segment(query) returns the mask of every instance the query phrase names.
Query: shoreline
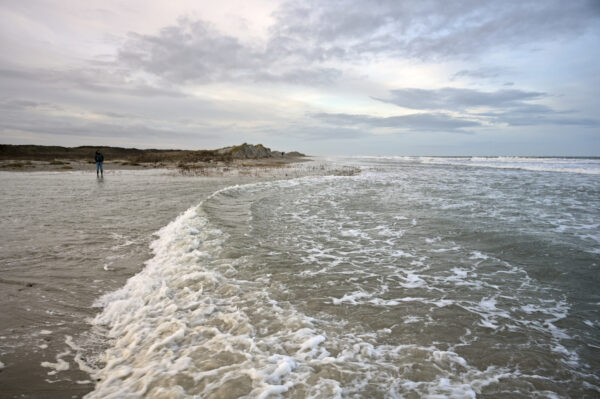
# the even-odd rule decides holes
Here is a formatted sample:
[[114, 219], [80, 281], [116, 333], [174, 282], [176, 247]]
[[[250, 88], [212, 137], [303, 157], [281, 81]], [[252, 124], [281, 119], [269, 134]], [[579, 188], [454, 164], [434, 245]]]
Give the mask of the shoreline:
[[[328, 175], [343, 176], [353, 176], [361, 173], [360, 168], [353, 166], [344, 166], [338, 167], [316, 157], [302, 156], [287, 156], [281, 157], [250, 159], [238, 159], [224, 162], [220, 161], [192, 162], [185, 163], [181, 162], [141, 163], [119, 160], [104, 161], [104, 169], [105, 175], [109, 175], [113, 172], [130, 171], [141, 171], [162, 170], [175, 176], [222, 178], [238, 177], [243, 178], [280, 178], [287, 179], [313, 175], [318, 176]], [[53, 172], [86, 172], [93, 175], [95, 171], [95, 164], [90, 162], [69, 160], [41, 161], [14, 161], [0, 160], [0, 171], [20, 173]]]
[[[160, 169], [177, 170], [185, 174], [191, 171], [205, 171], [216, 170], [224, 168], [281, 168], [288, 167], [293, 164], [308, 162], [312, 160], [312, 157], [304, 156], [299, 156], [295, 157], [287, 157], [248, 159], [233, 160], [228, 162], [219, 161], [197, 162], [168, 161], [160, 162], [136, 162], [120, 159], [105, 161], [103, 165], [105, 171], [118, 170], [139, 170]], [[29, 160], [13, 159], [15, 160], [0, 160], [0, 171], [19, 172], [43, 172], [50, 171], [57, 172], [80, 171], [86, 171], [95, 172], [96, 166], [95, 161], [87, 161], [67, 159], [56, 159], [51, 161]]]

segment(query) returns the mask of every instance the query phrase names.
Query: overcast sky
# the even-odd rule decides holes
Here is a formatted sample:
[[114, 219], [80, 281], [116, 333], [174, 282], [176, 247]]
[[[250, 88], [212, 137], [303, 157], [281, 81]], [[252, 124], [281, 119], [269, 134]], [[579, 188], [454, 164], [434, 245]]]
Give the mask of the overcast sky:
[[206, 1], [100, 0], [0, 0], [0, 143], [18, 144], [131, 146], [141, 148], [214, 148], [246, 142], [261, 143], [274, 149], [322, 155], [600, 155], [600, 0], [458, 0], [324, 1], [232, 0]]

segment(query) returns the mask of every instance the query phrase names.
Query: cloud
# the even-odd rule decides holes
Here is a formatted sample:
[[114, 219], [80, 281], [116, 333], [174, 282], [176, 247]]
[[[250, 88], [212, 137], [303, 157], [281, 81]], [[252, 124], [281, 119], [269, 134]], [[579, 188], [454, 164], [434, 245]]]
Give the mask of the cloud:
[[39, 68], [33, 69], [0, 68], [0, 81], [11, 81], [20, 80], [29, 83], [34, 82], [40, 84], [66, 89], [74, 89], [100, 93], [111, 93], [139, 97], [185, 97], [186, 95], [178, 90], [170, 88], [166, 85], [152, 85], [148, 82], [139, 78], [135, 79], [129, 76], [130, 72], [116, 69], [109, 65], [102, 67], [90, 65], [85, 68], [43, 69]]
[[[189, 84], [204, 84], [216, 82], [283, 83], [315, 87], [332, 85], [343, 77], [347, 63], [390, 58], [405, 59], [459, 58], [488, 51], [499, 46], [517, 47], [522, 45], [572, 37], [581, 34], [600, 20], [600, 13], [593, 0], [572, 0], [568, 6], [557, 0], [541, 2], [530, 0], [491, 2], [472, 0], [449, 2], [441, 0], [413, 1], [384, 0], [375, 5], [356, 0], [338, 0], [326, 1], [309, 0], [304, 2], [284, 2], [274, 15], [273, 23], [263, 41], [245, 41], [221, 31], [208, 21], [184, 17], [152, 34], [130, 33], [117, 49], [115, 58], [110, 62], [88, 61], [84, 67], [71, 67], [60, 69], [20, 69], [0, 66], [0, 78], [33, 80], [41, 83], [94, 92], [108, 92], [140, 97], [153, 96], [175, 97], [184, 95], [181, 88]], [[452, 77], [496, 78], [502, 71], [496, 68], [476, 68], [460, 70]]]
[[[600, 14], [594, 6], [594, 0], [572, 0], [567, 7], [564, 2], [555, 0], [541, 2], [534, 0], [483, 2], [476, 0], [449, 2], [442, 0], [414, 1], [382, 0], [375, 5], [357, 0], [309, 1], [302, 2], [285, 2], [274, 15], [275, 21], [265, 42], [250, 44], [230, 35], [224, 34], [206, 21], [181, 18], [173, 25], [163, 28], [156, 34], [131, 33], [125, 43], [118, 51], [117, 64], [133, 71], [143, 71], [175, 84], [220, 82], [227, 81], [260, 82], [264, 81], [285, 82], [310, 86], [331, 84], [339, 78], [345, 62], [363, 62], [366, 58], [429, 59], [462, 58], [485, 52], [501, 46], [514, 47], [572, 37], [584, 33], [589, 26], [598, 22]], [[462, 70], [454, 76], [496, 77], [498, 70]]]
[[376, 117], [358, 114], [348, 114], [340, 113], [336, 114], [322, 113], [312, 114], [312, 117], [330, 125], [341, 126], [357, 126], [370, 129], [387, 128], [399, 131], [417, 131], [440, 132], [468, 133], [465, 128], [478, 127], [482, 125], [477, 121], [453, 116], [442, 113], [422, 113], [399, 116], [385, 117]]
[[[153, 21], [146, 23], [143, 12], [132, 20], [121, 5], [107, 4], [116, 19], [108, 22], [93, 12], [83, 27], [79, 12], [88, 9], [51, 0], [32, 6], [0, 6], [31, 22], [26, 28], [17, 23], [7, 25], [1, 46], [12, 56], [0, 61], [0, 130], [39, 132], [40, 137], [56, 136], [89, 139], [105, 136], [116, 142], [124, 137], [144, 144], [146, 136], [167, 143], [203, 142], [204, 137], [213, 137], [215, 143], [230, 144], [233, 137], [248, 142], [253, 136], [271, 140], [319, 141], [344, 139], [361, 149], [375, 134], [407, 131], [469, 133], [485, 129], [500, 135], [511, 130], [524, 135], [549, 127], [579, 126], [591, 138], [591, 127], [599, 126], [595, 116], [597, 83], [592, 66], [598, 57], [590, 49], [597, 40], [600, 6], [597, 0], [558, 1], [512, 0], [494, 2], [475, 0], [383, 0], [372, 3], [356, 0], [327, 0], [284, 1], [271, 17], [263, 19], [259, 36], [242, 37], [239, 29], [219, 30], [225, 20], [213, 13], [199, 13], [215, 23], [194, 17], [197, 4], [173, 9], [190, 11], [177, 21], [173, 10], [168, 15], [152, 14]], [[410, 115], [374, 116], [392, 108], [390, 104], [412, 110]], [[497, 89], [455, 88], [465, 82], [495, 84]], [[447, 136], [421, 134], [416, 140], [431, 137], [453, 140]], [[535, 48], [545, 49], [533, 57], [522, 56]], [[565, 107], [578, 108], [578, 112], [557, 111]], [[438, 89], [417, 88], [419, 84], [434, 86]], [[552, 68], [539, 68], [553, 61]], [[382, 94], [388, 87], [400, 87]], [[249, 15], [245, 6], [239, 13]], [[528, 86], [516, 87], [512, 81]], [[453, 136], [462, 141], [468, 136]]]
[[455, 80], [459, 78], [489, 79], [497, 78], [508, 71], [504, 68], [479, 68], [477, 69], [466, 69], [459, 71], [452, 75], [451, 80]]
[[[371, 135], [357, 126], [343, 126], [339, 125], [333, 126], [322, 126], [311, 124], [293, 124], [285, 128], [285, 133], [284, 133], [287, 138], [292, 138], [311, 141], [344, 140], [363, 139]], [[281, 134], [281, 129], [268, 129], [264, 131], [275, 134], [277, 133]]]
[[312, 86], [322, 86], [331, 85], [341, 77], [343, 73], [340, 70], [332, 68], [322, 68], [316, 67], [311, 70], [309, 69], [294, 69], [286, 71], [282, 73], [274, 74], [270, 72], [256, 73], [255, 80], [259, 81], [280, 82]]
[[383, 98], [373, 98], [379, 101], [393, 104], [401, 107], [413, 109], [462, 110], [479, 107], [505, 108], [522, 107], [525, 101], [536, 100], [546, 97], [546, 93], [536, 92], [529, 92], [518, 90], [501, 90], [493, 92], [486, 92], [472, 89], [450, 88], [432, 89], [404, 88], [390, 91], [390, 97], [385, 99]]
[[279, 12], [274, 32], [273, 45], [291, 52], [300, 47], [305, 48], [304, 54], [312, 54], [321, 60], [333, 57], [343, 59], [361, 58], [367, 54], [405, 58], [433, 59], [462, 57], [480, 53], [502, 46], [517, 47], [526, 44], [564, 39], [582, 34], [591, 24], [597, 24], [600, 17], [600, 8], [595, 0], [575, 0], [566, 5], [563, 1], [555, 0], [540, 2], [536, 0], [510, 0], [499, 2], [484, 2], [477, 0], [450, 2], [442, 0], [414, 1], [400, 1], [396, 0], [380, 1], [374, 4], [358, 0], [335, 0], [324, 2], [317, 0], [310, 0], [302, 2], [288, 2]]
[[241, 43], [237, 38], [221, 34], [209, 24], [203, 21], [192, 21], [186, 18], [181, 18], [176, 25], [165, 27], [156, 35], [143, 35], [131, 32], [127, 41], [118, 54], [118, 61], [123, 64], [134, 69], [141, 69], [170, 81], [184, 82], [189, 81], [211, 81], [228, 79], [235, 75], [242, 76], [249, 71], [255, 70], [260, 63], [258, 53]]
[[269, 43], [265, 46], [252, 46], [241, 42], [238, 38], [221, 33], [205, 21], [180, 18], [177, 24], [161, 29], [157, 35], [143, 35], [132, 33], [118, 53], [117, 62], [133, 71], [140, 70], [157, 76], [166, 81], [178, 84], [192, 83], [229, 82], [260, 82], [264, 81], [285, 82], [306, 85], [316, 85], [329, 84], [340, 76], [341, 72], [335, 68], [309, 64], [303, 62], [313, 57], [300, 48], [295, 48], [293, 54], [283, 54]]
[[55, 104], [44, 102], [28, 100], [16, 99], [10, 99], [6, 100], [0, 101], [0, 109], [11, 110], [25, 110], [44, 109], [48, 109], [61, 110], [61, 107]]
[[60, 104], [24, 99], [6, 99], [0, 101], [0, 132], [18, 131], [25, 132], [42, 137], [50, 135], [83, 139], [93, 138], [103, 140], [155, 140], [170, 141], [177, 140], [184, 141], [195, 136], [207, 138], [216, 137], [215, 126], [199, 131], [194, 125], [190, 127], [176, 121], [169, 121], [111, 111], [95, 112], [88, 111], [83, 108]]
[[2, 119], [0, 122], [0, 131], [4, 130], [8, 131], [13, 130], [24, 131], [44, 135], [50, 134], [52, 135], [82, 137], [121, 138], [127, 137], [140, 139], [162, 137], [163, 139], [169, 137], [182, 137], [181, 133], [171, 130], [165, 130], [152, 126], [139, 123], [132, 124], [112, 123], [109, 121], [102, 121], [86, 120], [64, 116], [53, 116], [41, 114], [34, 114], [30, 112], [25, 119], [22, 115], [8, 115], [2, 112]]
[[[548, 98], [547, 94], [540, 92], [523, 91], [515, 89], [487, 92], [471, 89], [449, 88], [429, 89], [405, 88], [390, 91], [389, 99], [375, 98], [373, 99], [405, 108], [420, 110], [435, 110], [439, 112], [459, 112], [466, 120], [474, 119], [487, 124], [505, 124], [511, 126], [558, 125], [565, 125], [589, 127], [598, 126], [599, 121], [589, 118], [579, 118], [569, 111], [557, 111], [543, 104], [529, 102]], [[439, 126], [443, 128], [443, 122]]]
[[590, 118], [573, 116], [570, 112], [559, 112], [548, 109], [540, 109], [532, 108], [528, 110], [525, 109], [508, 112], [484, 113], [478, 115], [487, 119], [490, 123], [499, 124], [505, 124], [511, 126], [521, 127], [530, 126], [542, 126], [546, 125], [563, 126], [596, 127], [600, 126], [600, 120]]
[[22, 131], [34, 133], [39, 136], [49, 135], [62, 136], [68, 136], [80, 138], [124, 139], [142, 139], [159, 138], [163, 139], [184, 138], [189, 136], [176, 131], [169, 130], [165, 130], [142, 124], [126, 125], [115, 123], [92, 121], [79, 121], [73, 118], [57, 118], [39, 116], [31, 118], [26, 121], [21, 119], [17, 120], [10, 120], [3, 119], [0, 123], [0, 131]]

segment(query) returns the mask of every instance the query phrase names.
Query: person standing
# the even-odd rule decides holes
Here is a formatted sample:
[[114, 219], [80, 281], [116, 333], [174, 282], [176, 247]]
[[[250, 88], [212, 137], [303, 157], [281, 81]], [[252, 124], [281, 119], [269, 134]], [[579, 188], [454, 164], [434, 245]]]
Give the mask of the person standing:
[[97, 177], [102, 176], [103, 178], [103, 164], [104, 158], [103, 154], [98, 151], [100, 150], [97, 150], [94, 158], [96, 162], [96, 167]]

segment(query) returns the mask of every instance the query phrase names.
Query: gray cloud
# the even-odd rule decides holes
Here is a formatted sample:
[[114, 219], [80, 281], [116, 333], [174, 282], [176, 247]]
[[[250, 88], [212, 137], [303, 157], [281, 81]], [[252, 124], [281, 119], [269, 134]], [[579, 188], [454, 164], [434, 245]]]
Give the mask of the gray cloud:
[[466, 133], [465, 128], [471, 128], [481, 126], [479, 122], [463, 118], [455, 117], [441, 113], [423, 113], [389, 117], [373, 117], [365, 115], [355, 114], [338, 114], [318, 113], [312, 115], [312, 117], [328, 124], [338, 126], [358, 126], [371, 129], [375, 128], [388, 128], [402, 130], [437, 132], [443, 132]]
[[[297, 124], [293, 124], [285, 128], [285, 137], [311, 141], [344, 140], [360, 139], [369, 136], [369, 134], [356, 126], [325, 126]], [[280, 129], [269, 129], [273, 133], [280, 133]]]
[[[559, 101], [540, 90], [519, 90], [509, 87], [496, 91], [449, 88], [430, 90], [407, 88], [395, 90], [375, 100], [419, 111], [414, 114], [384, 118], [348, 113], [314, 114], [303, 120], [294, 119], [299, 109], [327, 106], [334, 97], [336, 107], [346, 105], [346, 95], [355, 100], [367, 90], [379, 90], [370, 84], [368, 77], [398, 60], [451, 61], [440, 68], [452, 68], [456, 61], [467, 67], [453, 75], [454, 79], [490, 79], [500, 87], [506, 80], [524, 81], [535, 65], [522, 61], [523, 71], [490, 67], [508, 50], [530, 50], [557, 41], [567, 41], [598, 27], [600, 4], [597, 0], [548, 1], [528, 0], [485, 1], [475, 0], [383, 0], [372, 3], [356, 0], [285, 2], [273, 17], [273, 24], [263, 42], [248, 42], [220, 31], [205, 21], [183, 18], [153, 34], [134, 33], [109, 40], [114, 53], [104, 45], [98, 47], [109, 54], [86, 61], [65, 57], [63, 67], [42, 68], [45, 56], [31, 57], [17, 54], [0, 61], [0, 131], [24, 131], [49, 136], [92, 139], [107, 137], [109, 142], [129, 138], [142, 144], [149, 137], [171, 143], [171, 137], [182, 143], [208, 137], [225, 144], [233, 137], [248, 141], [246, 136], [273, 139], [292, 137], [302, 140], [372, 139], [372, 132], [406, 131], [467, 133], [492, 126], [503, 132], [507, 126], [578, 126], [588, 132], [600, 125], [593, 114], [595, 101], [593, 68], [579, 66], [597, 58], [580, 50], [596, 37], [589, 35], [567, 47], [579, 62], [559, 62], [552, 73], [561, 78], [572, 72], [572, 85], [553, 90], [553, 83], [538, 86], [545, 80], [530, 81], [531, 87], [542, 87], [550, 93], [573, 87], [573, 93], [566, 93], [563, 101], [589, 114], [578, 119], [576, 112], [559, 112], [539, 102]], [[217, 82], [256, 83], [261, 89], [257, 96], [269, 96], [267, 82], [314, 86], [331, 86], [345, 77], [347, 72], [349, 84], [328, 90], [318, 102], [306, 96], [289, 96], [278, 112], [257, 107], [255, 102], [231, 96], [184, 96], [185, 85]], [[56, 26], [60, 12], [51, 3], [22, 6], [22, 14], [36, 22], [52, 18]], [[54, 65], [80, 40], [66, 41], [67, 28], [54, 38], [54, 49], [49, 49], [48, 65]], [[487, 54], [493, 54], [482, 67], [476, 64]], [[16, 24], [7, 37], [19, 37]], [[384, 77], [378, 76], [378, 82], [388, 85]], [[23, 36], [24, 46], [32, 39]], [[29, 34], [37, 35], [33, 25]], [[549, 50], [542, 58], [552, 57]], [[37, 37], [39, 43], [47, 38]], [[516, 129], [520, 133], [529, 129]]]
[[471, 89], [449, 88], [444, 88], [431, 90], [414, 88], [405, 88], [390, 91], [390, 97], [386, 99], [380, 98], [373, 99], [411, 109], [463, 110], [476, 107], [510, 108], [521, 107], [527, 105], [524, 101], [537, 100], [546, 97], [546, 93], [536, 92], [529, 92], [518, 90], [503, 90], [492, 92], [487, 92]]
[[[256, 46], [245, 44], [236, 38], [222, 33], [205, 21], [182, 18], [175, 24], [164, 28], [154, 35], [131, 34], [118, 54], [117, 63], [132, 70], [142, 70], [174, 83], [228, 81], [281, 81], [307, 85], [330, 84], [341, 76], [341, 72], [327, 63], [363, 60], [367, 57], [385, 57], [429, 59], [462, 57], [484, 52], [499, 46], [517, 47], [526, 44], [556, 40], [582, 34], [590, 25], [599, 23], [600, 15], [593, 0], [572, 0], [567, 6], [563, 1], [511, 0], [499, 2], [483, 2], [476, 0], [449, 2], [443, 0], [409, 1], [388, 0], [379, 2], [375, 5], [357, 0], [336, 0], [330, 1], [311, 0], [303, 2], [287, 2], [276, 12], [274, 25], [266, 42]], [[495, 77], [499, 72], [490, 70], [459, 71], [455, 76]]]
[[255, 79], [259, 81], [284, 82], [301, 85], [320, 86], [329, 85], [333, 83], [341, 77], [342, 73], [340, 70], [332, 68], [322, 68], [316, 67], [312, 70], [306, 69], [295, 69], [284, 72], [283, 73], [275, 74], [268, 72], [260, 73], [256, 74]]
[[[89, 61], [85, 68], [71, 68], [67, 70], [21, 70], [17, 68], [0, 68], [0, 78], [24, 79], [95, 92], [109, 92], [135, 96], [182, 96], [177, 87], [188, 83], [231, 82], [282, 82], [312, 86], [330, 85], [342, 77], [340, 63], [381, 57], [412, 58], [424, 59], [461, 57], [487, 51], [498, 46], [513, 46], [571, 37], [582, 33], [600, 20], [600, 13], [594, 0], [572, 0], [567, 6], [563, 1], [510, 0], [499, 2], [483, 2], [476, 0], [449, 2], [442, 0], [411, 1], [383, 0], [374, 5], [357, 0], [338, 0], [326, 1], [311, 0], [301, 3], [285, 2], [274, 16], [274, 23], [265, 42], [252, 45], [219, 31], [209, 23], [184, 17], [154, 34], [130, 33], [112, 62]], [[500, 70], [480, 69], [458, 71], [453, 77], [492, 78], [498, 76]], [[156, 78], [150, 83], [138, 77], [140, 70]]]
[[25, 114], [18, 112], [0, 112], [0, 131], [8, 131], [12, 130], [30, 132], [39, 135], [55, 135], [62, 136], [108, 138], [117, 139], [126, 137], [136, 139], [186, 137], [185, 133], [169, 129], [161, 129], [150, 123], [146, 124], [138, 122], [123, 123], [119, 121], [102, 121], [86, 120], [65, 116], [49, 115], [30, 111]]
[[14, 68], [0, 67], [0, 80], [21, 80], [29, 83], [34, 82], [49, 86], [66, 89], [75, 89], [101, 93], [110, 93], [141, 97], [186, 97], [180, 91], [169, 88], [165, 85], [158, 87], [139, 79], [133, 80], [129, 78], [129, 71], [116, 69], [109, 65], [101, 67], [91, 65], [87, 68], [51, 69], [31, 69], [27, 70]]
[[473, 69], [471, 70], [467, 69], [457, 72], [451, 76], [451, 80], [455, 80], [459, 78], [489, 79], [497, 78], [508, 71], [503, 68], [479, 68], [477, 69]]
[[164, 28], [156, 35], [141, 35], [132, 33], [118, 54], [118, 63], [132, 70], [143, 70], [160, 77], [166, 81], [181, 84], [188, 82], [202, 83], [220, 81], [245, 81], [249, 82], [264, 81], [289, 82], [297, 84], [316, 85], [329, 84], [340, 76], [342, 72], [334, 68], [307, 64], [305, 60], [314, 58], [314, 54], [308, 54], [301, 48], [294, 48], [294, 52], [285, 55], [269, 46], [265, 49], [261, 47], [254, 47], [244, 44], [234, 37], [223, 34], [204, 21], [193, 21], [187, 18], [181, 18], [176, 25]]
[[[149, 141], [160, 142], [171, 142], [178, 141], [184, 143], [191, 140], [214, 139], [219, 138], [219, 126], [212, 125], [202, 127], [192, 121], [188, 123], [182, 123], [176, 120], [168, 120], [158, 114], [149, 112], [145, 115], [103, 109], [102, 103], [97, 104], [84, 102], [74, 105], [69, 102], [61, 103], [34, 100], [27, 98], [14, 98], [8, 97], [0, 100], [0, 138], [13, 135], [17, 132], [23, 132], [30, 136], [39, 137], [40, 141], [45, 142], [44, 137], [62, 137], [66, 140], [93, 140], [120, 143], [135, 141], [142, 143]], [[100, 109], [94, 112], [94, 108]]]
[[509, 112], [483, 113], [477, 115], [484, 117], [492, 123], [499, 124], [506, 124], [510, 126], [515, 126], [519, 127], [544, 125], [567, 126], [592, 127], [596, 127], [600, 126], [600, 120], [573, 116], [570, 112], [558, 112], [547, 109], [536, 110], [533, 106], [531, 109], [525, 109]]
[[228, 79], [235, 75], [242, 76], [250, 71], [257, 69], [261, 62], [258, 52], [240, 43], [239, 39], [221, 34], [208, 24], [202, 21], [194, 21], [184, 18], [179, 20], [177, 25], [171, 26], [161, 29], [158, 35], [143, 35], [131, 33], [128, 40], [118, 53], [118, 60], [123, 64], [135, 69], [139, 68], [168, 80], [184, 82], [193, 80], [210, 81]]
[[11, 110], [28, 110], [44, 108], [49, 109], [59, 110], [62, 108], [55, 104], [44, 102], [28, 100], [16, 99], [6, 99], [4, 100], [0, 100], [0, 109]]
[[[570, 111], [557, 111], [545, 105], [528, 102], [548, 97], [545, 93], [523, 91], [514, 89], [491, 92], [486, 92], [470, 89], [445, 88], [432, 90], [411, 88], [391, 90], [390, 97], [386, 99], [373, 98], [380, 101], [393, 104], [404, 108], [424, 110], [433, 110], [445, 112], [461, 112], [467, 119], [471, 118], [490, 124], [506, 124], [512, 126], [556, 125], [566, 125], [587, 127], [598, 126], [599, 121], [588, 118], [578, 118]], [[479, 108], [486, 108], [490, 111], [480, 111]], [[443, 122], [439, 125], [443, 129]]]
[[436, 58], [459, 57], [487, 51], [498, 46], [514, 47], [532, 43], [568, 38], [583, 33], [592, 24], [597, 24], [600, 17], [600, 8], [596, 0], [574, 0], [567, 4], [559, 0], [552, 0], [541, 2], [534, 0], [508, 0], [500, 2], [484, 2], [477, 0], [450, 2], [442, 0], [407, 1], [390, 0], [379, 1], [375, 4], [357, 0], [336, 0], [324, 2], [317, 0], [309, 0], [301, 3], [289, 2], [278, 14], [278, 24], [274, 27], [273, 47], [291, 52], [297, 47], [308, 48], [303, 52], [313, 54], [317, 59], [362, 57], [367, 54], [394, 56], [405, 58]]

